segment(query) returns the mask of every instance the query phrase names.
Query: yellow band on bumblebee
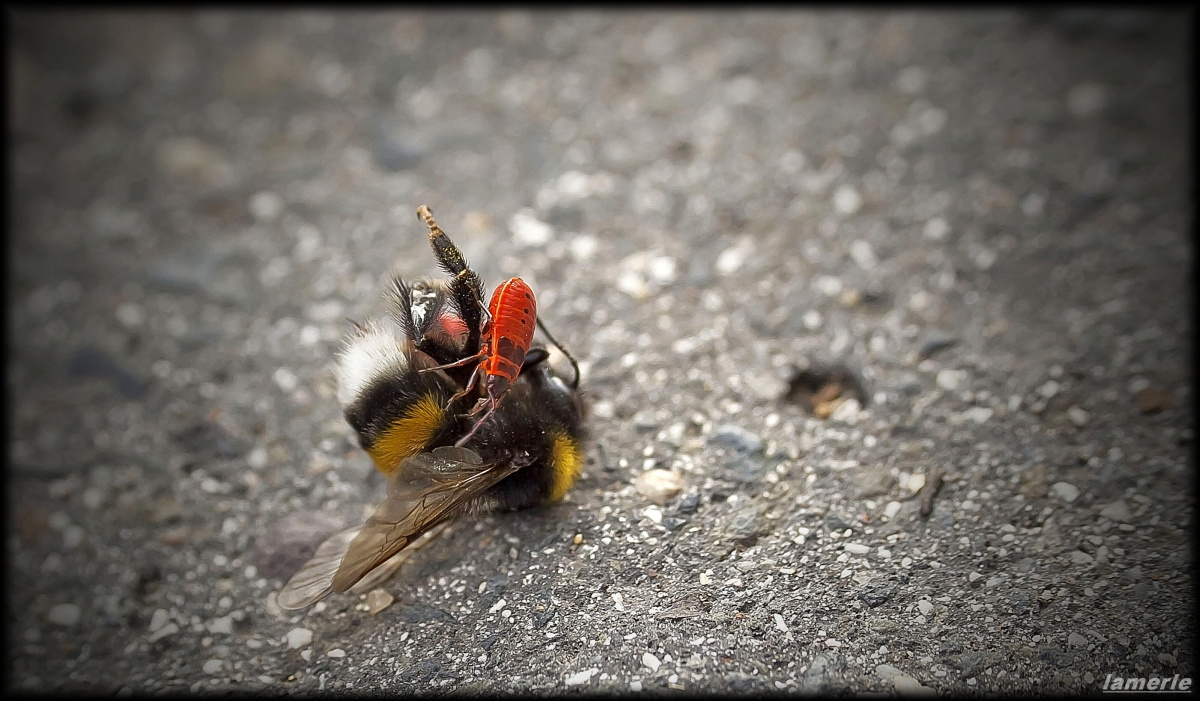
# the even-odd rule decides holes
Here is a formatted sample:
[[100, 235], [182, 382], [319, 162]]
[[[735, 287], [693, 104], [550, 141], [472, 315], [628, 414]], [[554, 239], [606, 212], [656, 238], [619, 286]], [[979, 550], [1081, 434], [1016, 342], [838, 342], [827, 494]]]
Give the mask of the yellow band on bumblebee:
[[383, 474], [388, 475], [404, 460], [424, 450], [444, 422], [445, 416], [441, 403], [433, 394], [427, 394], [410, 407], [403, 416], [392, 423], [379, 437], [370, 448], [368, 452], [375, 465]]
[[556, 501], [562, 498], [581, 472], [583, 463], [583, 455], [579, 442], [562, 431], [553, 431], [552, 435], [551, 458], [552, 482], [546, 501]]

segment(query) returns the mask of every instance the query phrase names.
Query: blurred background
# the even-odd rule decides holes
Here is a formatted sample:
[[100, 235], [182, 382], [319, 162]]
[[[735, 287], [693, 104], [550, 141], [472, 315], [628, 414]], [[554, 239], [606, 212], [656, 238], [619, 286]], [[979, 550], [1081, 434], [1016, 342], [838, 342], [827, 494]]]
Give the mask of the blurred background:
[[[606, 689], [901, 689], [908, 679], [945, 691], [1088, 691], [1107, 671], [1186, 672], [1193, 661], [1189, 535], [1191, 240], [1191, 14], [1086, 11], [953, 13], [799, 12], [40, 12], [8, 10], [8, 409], [10, 684], [30, 690], [387, 689], [527, 690], [591, 684]], [[383, 280], [438, 275], [414, 210], [426, 203], [489, 286], [519, 274], [537, 291], [542, 318], [583, 363], [594, 437], [584, 478], [561, 508], [484, 522], [508, 534], [494, 539], [466, 527], [391, 588], [400, 604], [364, 615], [347, 599], [322, 612], [282, 614], [268, 600], [324, 532], [358, 517], [382, 487], [337, 409], [329, 363], [351, 319], [382, 315]], [[641, 473], [666, 469], [683, 487], [651, 507]], [[946, 482], [927, 521], [913, 499], [936, 472]], [[629, 622], [624, 613], [674, 605], [702, 614]], [[811, 395], [837, 377], [848, 392], [819, 411]], [[500, 628], [506, 602], [520, 621], [526, 604], [540, 626]]]

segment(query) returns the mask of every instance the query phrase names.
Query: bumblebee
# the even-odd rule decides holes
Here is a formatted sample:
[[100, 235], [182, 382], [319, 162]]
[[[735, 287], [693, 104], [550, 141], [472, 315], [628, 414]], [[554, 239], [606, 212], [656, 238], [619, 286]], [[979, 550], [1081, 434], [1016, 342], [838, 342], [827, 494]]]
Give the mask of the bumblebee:
[[583, 464], [584, 408], [579, 389], [579, 368], [573, 357], [553, 339], [538, 317], [537, 325], [549, 342], [561, 350], [574, 370], [569, 382], [551, 368], [547, 347], [532, 344], [503, 395], [482, 418], [471, 414], [471, 406], [490, 397], [485, 387], [473, 381], [478, 366], [488, 360], [489, 313], [483, 302], [483, 285], [453, 242], [438, 226], [424, 204], [417, 211], [429, 230], [429, 243], [448, 280], [425, 279], [409, 284], [394, 276], [387, 292], [390, 323], [371, 321], [356, 325], [336, 359], [337, 397], [346, 418], [375, 467], [388, 479], [387, 495], [364, 525], [331, 535], [279, 592], [277, 601], [284, 610], [304, 608], [332, 593], [364, 589], [387, 578], [410, 552], [428, 542], [453, 518], [487, 511], [522, 509], [559, 500], [579, 475]]

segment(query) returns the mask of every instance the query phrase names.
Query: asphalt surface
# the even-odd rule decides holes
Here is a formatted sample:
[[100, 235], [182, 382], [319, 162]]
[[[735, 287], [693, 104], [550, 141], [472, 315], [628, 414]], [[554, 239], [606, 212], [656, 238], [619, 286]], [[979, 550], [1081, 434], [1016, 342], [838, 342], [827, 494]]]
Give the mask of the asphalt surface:
[[[8, 617], [9, 689], [115, 692], [368, 690], [413, 693], [737, 692], [1094, 693], [1107, 677], [1194, 674], [1192, 291], [1191, 15], [979, 13], [311, 13], [9, 14]], [[381, 315], [386, 274], [437, 275], [414, 210], [427, 203], [488, 284], [519, 274], [536, 290], [543, 319], [584, 364], [591, 436], [584, 475], [560, 505], [462, 523], [420, 552], [368, 602], [341, 594], [302, 612], [282, 612], [271, 597], [326, 530], [361, 517], [383, 488], [338, 411], [329, 363], [351, 319]], [[654, 505], [638, 476], [654, 468], [676, 472], [683, 490]]]

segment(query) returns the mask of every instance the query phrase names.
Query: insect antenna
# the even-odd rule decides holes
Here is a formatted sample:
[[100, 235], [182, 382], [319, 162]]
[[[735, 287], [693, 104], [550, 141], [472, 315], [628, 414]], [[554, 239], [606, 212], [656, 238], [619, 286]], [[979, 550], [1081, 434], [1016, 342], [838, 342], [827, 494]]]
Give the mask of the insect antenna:
[[542, 321], [539, 315], [536, 320], [538, 327], [550, 342], [564, 354], [568, 359], [573, 369], [574, 375], [571, 385], [571, 389], [577, 389], [580, 381], [580, 371], [576, 360], [567, 349], [554, 338]]

